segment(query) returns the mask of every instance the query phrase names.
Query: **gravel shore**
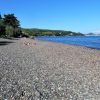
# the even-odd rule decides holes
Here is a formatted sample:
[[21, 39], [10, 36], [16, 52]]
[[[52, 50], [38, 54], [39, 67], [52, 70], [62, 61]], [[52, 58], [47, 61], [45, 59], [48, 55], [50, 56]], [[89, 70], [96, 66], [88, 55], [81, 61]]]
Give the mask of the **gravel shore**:
[[100, 50], [97, 50], [78, 46], [64, 45], [66, 44], [47, 42], [41, 41], [22, 38], [23, 39], [14, 40], [0, 39], [0, 100], [100, 100]]

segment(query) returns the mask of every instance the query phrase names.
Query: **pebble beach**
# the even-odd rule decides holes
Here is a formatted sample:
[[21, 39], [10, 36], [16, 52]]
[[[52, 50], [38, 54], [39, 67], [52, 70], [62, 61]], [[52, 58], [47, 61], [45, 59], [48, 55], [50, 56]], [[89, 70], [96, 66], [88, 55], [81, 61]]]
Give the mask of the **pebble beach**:
[[84, 47], [78, 46], [74, 46], [60, 43], [56, 43], [43, 41], [34, 40], [30, 39], [22, 38], [21, 39], [15, 40], [0, 39], [0, 100], [100, 100], [100, 50], [92, 49]]

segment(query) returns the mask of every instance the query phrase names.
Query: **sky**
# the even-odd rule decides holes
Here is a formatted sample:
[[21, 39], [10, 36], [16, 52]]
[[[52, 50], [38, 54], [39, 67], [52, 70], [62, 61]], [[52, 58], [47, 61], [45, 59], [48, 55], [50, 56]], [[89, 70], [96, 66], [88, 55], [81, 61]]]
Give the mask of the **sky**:
[[20, 20], [21, 27], [26, 28], [35, 28], [50, 29], [61, 30], [65, 30], [77, 32], [87, 33], [92, 32], [100, 32], [100, 0], [0, 0], [0, 11], [1, 15], [5, 14], [14, 13], [16, 17]]

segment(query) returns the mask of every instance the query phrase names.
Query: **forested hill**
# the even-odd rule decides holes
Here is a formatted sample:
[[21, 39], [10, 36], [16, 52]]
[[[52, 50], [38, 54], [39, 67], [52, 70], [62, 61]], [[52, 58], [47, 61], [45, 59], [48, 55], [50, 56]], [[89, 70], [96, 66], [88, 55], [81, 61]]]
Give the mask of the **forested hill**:
[[42, 29], [32, 28], [30, 29], [22, 28], [22, 32], [28, 35], [33, 36], [47, 36], [45, 35], [50, 36], [67, 36], [65, 35], [70, 36], [83, 36], [85, 35], [79, 32], [77, 32], [79, 33], [70, 31], [56, 30]]

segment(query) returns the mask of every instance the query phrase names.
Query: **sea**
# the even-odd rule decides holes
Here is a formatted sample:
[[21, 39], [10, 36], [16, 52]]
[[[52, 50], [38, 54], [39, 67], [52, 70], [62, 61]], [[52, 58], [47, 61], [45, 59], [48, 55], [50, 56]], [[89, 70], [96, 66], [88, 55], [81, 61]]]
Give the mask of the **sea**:
[[82, 46], [94, 49], [96, 49], [100, 50], [100, 36], [39, 36], [34, 38], [38, 40], [47, 41], [54, 42], [67, 44], [79, 46]]

